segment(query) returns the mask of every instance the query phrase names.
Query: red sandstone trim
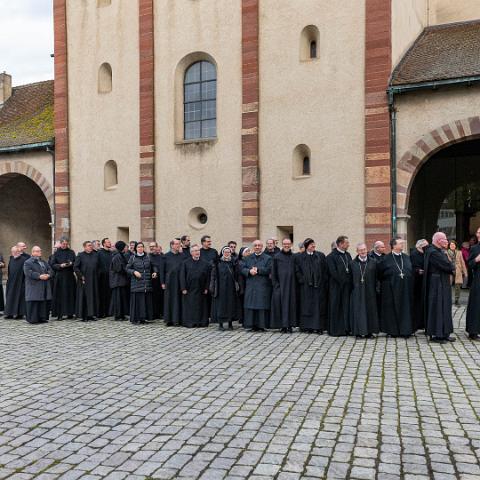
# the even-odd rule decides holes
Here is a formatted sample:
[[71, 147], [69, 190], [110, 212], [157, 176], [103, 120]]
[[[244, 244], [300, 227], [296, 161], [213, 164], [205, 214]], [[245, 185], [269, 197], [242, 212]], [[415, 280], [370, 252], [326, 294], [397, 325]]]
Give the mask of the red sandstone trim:
[[259, 201], [260, 186], [258, 134], [259, 119], [259, 0], [242, 0], [242, 83], [243, 87], [242, 98], [242, 207], [243, 214], [242, 219], [242, 237], [244, 243], [249, 243], [259, 237], [260, 206]]
[[[388, 102], [386, 91], [392, 67], [391, 44], [391, 0], [366, 0], [365, 76], [365, 180], [366, 184], [365, 201], [365, 239], [368, 244], [372, 244], [376, 240], [388, 241], [391, 234], [391, 223], [386, 224], [378, 220], [387, 216], [391, 221], [390, 172], [390, 139]], [[368, 167], [388, 167], [388, 179], [381, 177], [374, 181], [368, 171]], [[373, 212], [385, 215], [368, 215]]]
[[139, 156], [140, 162], [140, 204], [141, 238], [144, 242], [155, 240], [155, 225], [156, 221], [155, 204], [155, 126], [154, 71], [154, 0], [139, 0], [139, 65], [140, 75], [139, 84], [140, 116], [139, 120], [140, 130], [140, 136], [139, 140], [140, 152]]
[[55, 237], [70, 236], [70, 198], [69, 175], [69, 144], [68, 121], [68, 101], [67, 24], [66, 0], [54, 0], [53, 4], [54, 14], [54, 74], [55, 78], [54, 85], [54, 119], [55, 141], [55, 190], [54, 194], [55, 214]]

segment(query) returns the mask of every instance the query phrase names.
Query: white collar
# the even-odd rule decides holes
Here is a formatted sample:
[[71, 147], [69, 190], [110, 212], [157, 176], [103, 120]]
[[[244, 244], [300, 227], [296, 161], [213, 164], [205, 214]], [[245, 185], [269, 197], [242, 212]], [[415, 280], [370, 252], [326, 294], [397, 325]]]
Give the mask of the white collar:
[[347, 252], [340, 249], [341, 248], [336, 247], [336, 249], [339, 253], [344, 254]]
[[401, 256], [403, 254], [401, 253], [397, 253], [393, 251], [392, 250], [392, 254], [397, 256]]

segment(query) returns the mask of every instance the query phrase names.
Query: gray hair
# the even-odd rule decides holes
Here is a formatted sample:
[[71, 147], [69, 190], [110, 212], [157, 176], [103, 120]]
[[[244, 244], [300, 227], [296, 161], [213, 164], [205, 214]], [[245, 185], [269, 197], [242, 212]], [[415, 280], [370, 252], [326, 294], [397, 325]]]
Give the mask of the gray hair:
[[418, 249], [424, 247], [429, 242], [425, 239], [419, 239], [416, 243], [415, 247]]

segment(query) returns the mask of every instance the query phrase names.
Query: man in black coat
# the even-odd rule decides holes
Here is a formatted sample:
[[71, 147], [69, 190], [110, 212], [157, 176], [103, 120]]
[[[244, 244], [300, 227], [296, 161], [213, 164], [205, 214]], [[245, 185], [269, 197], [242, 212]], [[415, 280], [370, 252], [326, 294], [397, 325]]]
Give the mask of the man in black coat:
[[111, 292], [111, 302], [109, 314], [115, 318], [115, 320], [124, 320], [129, 313], [130, 307], [130, 281], [126, 269], [129, 258], [127, 246], [125, 242], [121, 241], [117, 241], [115, 245], [116, 253], [113, 254], [111, 263], [109, 276]]
[[176, 238], [170, 242], [170, 251], [166, 253], [161, 264], [160, 277], [161, 286], [164, 291], [164, 319], [166, 326], [173, 326], [180, 325], [182, 317], [181, 308], [180, 273], [180, 268], [183, 262], [186, 258], [182, 252], [180, 239]]
[[60, 320], [65, 316], [69, 318], [73, 318], [75, 311], [75, 299], [76, 287], [75, 276], [73, 271], [73, 267], [75, 260], [75, 252], [69, 248], [68, 240], [62, 237], [59, 247], [50, 258], [50, 264], [55, 274], [53, 286], [52, 313]]
[[328, 268], [325, 255], [321, 252], [316, 251], [316, 245], [313, 239], [307, 238], [304, 242], [304, 252], [295, 256], [295, 269], [298, 288], [300, 290], [298, 314], [298, 325], [301, 331], [310, 333], [315, 332], [322, 334], [327, 328], [327, 317], [328, 297], [327, 293], [328, 279]]
[[377, 296], [376, 292], [377, 288], [377, 261], [371, 258], [368, 254], [368, 250], [365, 243], [361, 243], [357, 245], [357, 257], [351, 262], [352, 272], [352, 287], [350, 307], [350, 319], [351, 333], [357, 337], [364, 338], [372, 338], [374, 334], [379, 334], [379, 322], [377, 308]]
[[26, 318], [28, 323], [33, 324], [47, 323], [49, 315], [49, 303], [52, 298], [51, 285], [49, 280], [53, 276], [53, 272], [49, 264], [41, 258], [42, 251], [39, 246], [32, 247], [32, 256], [27, 259], [23, 266], [25, 277]]
[[297, 326], [296, 305], [296, 287], [295, 264], [295, 257], [292, 251], [292, 243], [289, 238], [285, 238], [282, 242], [282, 248], [278, 254], [273, 257], [272, 262], [272, 271], [271, 275], [272, 281], [272, 300], [270, 322], [270, 327], [280, 329], [284, 333], [291, 333], [293, 327]]
[[98, 315], [98, 253], [93, 250], [93, 246], [91, 241], [85, 241], [83, 244], [84, 251], [77, 254], [74, 264], [74, 272], [77, 278], [76, 315], [82, 321], [95, 320]]
[[[152, 290], [153, 312], [154, 319], [158, 319], [163, 318], [164, 298], [164, 292], [161, 287], [160, 278], [160, 274], [152, 280]], [[155, 271], [160, 273], [162, 269], [163, 256], [162, 249], [157, 242], [153, 241], [149, 243], [149, 255], [150, 261]]]
[[425, 251], [429, 244], [426, 239], [421, 239], [416, 242], [416, 247], [411, 253], [410, 258], [413, 270], [413, 308], [412, 312], [413, 316], [413, 323], [415, 330], [425, 330], [424, 291], [423, 292], [425, 262]]
[[5, 305], [4, 301], [3, 280], [3, 270], [5, 266], [5, 263], [2, 255], [0, 253], [0, 312], [4, 312]]
[[449, 335], [453, 332], [452, 305], [451, 276], [455, 274], [455, 266], [451, 263], [446, 254], [448, 246], [448, 240], [444, 232], [436, 232], [433, 237], [432, 242], [432, 246], [427, 249], [425, 255], [424, 291], [425, 297], [424, 303], [425, 311], [425, 330], [431, 341], [441, 343], [452, 342], [456, 340]]
[[99, 308], [99, 318], [106, 318], [109, 314], [111, 298], [111, 292], [109, 278], [110, 280], [110, 267], [113, 253], [112, 252], [112, 245], [110, 239], [104, 238], [101, 242], [101, 247], [98, 251], [98, 286]]
[[480, 228], [478, 228], [476, 234], [479, 243], [475, 244], [471, 246], [468, 260], [469, 276], [471, 271], [471, 283], [466, 316], [466, 330], [471, 340], [480, 341], [480, 259]]
[[329, 274], [329, 292], [328, 315], [328, 333], [333, 336], [349, 335], [350, 331], [350, 297], [352, 285], [352, 279], [351, 268], [352, 256], [348, 253], [349, 243], [349, 239], [345, 236], [339, 236], [335, 242], [336, 247], [327, 257], [327, 262]]
[[275, 239], [271, 238], [269, 238], [266, 242], [266, 246], [264, 251], [263, 253], [270, 256], [272, 258], [277, 254], [281, 251], [280, 250], [275, 244]]
[[24, 242], [19, 242], [16, 246], [12, 248], [8, 266], [8, 273], [6, 291], [6, 302], [4, 314], [6, 319], [20, 319], [24, 317], [26, 313], [25, 292], [25, 277], [23, 267], [25, 262], [29, 257], [29, 255], [25, 253], [26, 246]]

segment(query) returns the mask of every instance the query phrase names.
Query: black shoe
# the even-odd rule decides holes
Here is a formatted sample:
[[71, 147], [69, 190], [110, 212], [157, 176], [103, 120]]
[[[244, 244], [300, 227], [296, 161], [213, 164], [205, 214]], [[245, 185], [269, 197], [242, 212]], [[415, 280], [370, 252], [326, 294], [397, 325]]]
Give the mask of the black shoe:
[[225, 329], [223, 325], [223, 323], [219, 323], [218, 330], [222, 331], [226, 330]]
[[469, 334], [468, 337], [471, 340], [477, 341], [480, 340], [480, 336], [477, 334]]
[[67, 319], [72, 319], [75, 317], [73, 315], [69, 315], [68, 314]]
[[87, 318], [83, 318], [79, 320], [82, 322], [88, 322], [88, 319]]
[[282, 333], [287, 333], [288, 331], [288, 329], [286, 328], [281, 328], [280, 331]]
[[232, 322], [229, 322], [228, 325], [228, 330], [234, 331], [232, 330], [234, 329], [233, 326]]
[[58, 321], [62, 321], [63, 319], [63, 317], [60, 316], [54, 320]]
[[446, 340], [448, 342], [455, 342], [456, 340], [456, 338], [452, 337], [447, 337], [443, 340]]
[[432, 338], [432, 342], [441, 344], [445, 344], [447, 343], [445, 339], [438, 337]]
[[9, 315], [7, 315], [3, 318], [6, 319], [13, 319], [13, 316]]

